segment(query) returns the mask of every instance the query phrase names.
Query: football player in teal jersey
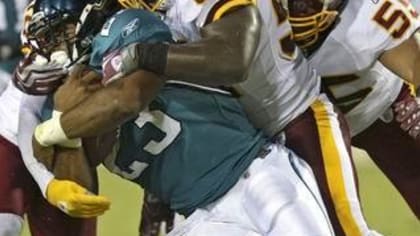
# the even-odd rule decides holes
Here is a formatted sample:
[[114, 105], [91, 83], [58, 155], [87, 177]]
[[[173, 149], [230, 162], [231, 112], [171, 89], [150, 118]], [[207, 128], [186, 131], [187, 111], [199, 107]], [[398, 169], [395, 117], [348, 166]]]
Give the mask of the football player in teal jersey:
[[[173, 231], [174, 235], [332, 235], [328, 219], [320, 202], [315, 182], [311, 173], [307, 166], [291, 152], [278, 143], [272, 143], [251, 125], [237, 100], [228, 91], [191, 84], [168, 81], [164, 84], [162, 79], [155, 75], [142, 71], [138, 71], [123, 79], [103, 81], [104, 87], [95, 92], [81, 103], [73, 105], [86, 109], [82, 116], [90, 116], [91, 132], [85, 136], [98, 135], [118, 127], [118, 141], [113, 153], [104, 162], [108, 169], [124, 178], [137, 183], [165, 202], [174, 210], [189, 217], [181, 226]], [[140, 10], [125, 10], [110, 18], [93, 42], [90, 66], [106, 74], [106, 68], [101, 68], [103, 56], [109, 52], [135, 42], [171, 42], [171, 35], [167, 26], [151, 13]], [[108, 109], [115, 109], [112, 123], [98, 123], [96, 118]], [[71, 104], [71, 96], [65, 97], [58, 89], [55, 102]], [[63, 138], [62, 134], [55, 133], [51, 139]], [[57, 118], [53, 118], [46, 123], [55, 123]], [[62, 87], [70, 86], [70, 79]], [[51, 140], [39, 139], [47, 142], [42, 145], [49, 144]], [[86, 76], [97, 76], [93, 71]], [[65, 118], [68, 114], [64, 112], [61, 117]], [[119, 60], [110, 63], [118, 64]]]

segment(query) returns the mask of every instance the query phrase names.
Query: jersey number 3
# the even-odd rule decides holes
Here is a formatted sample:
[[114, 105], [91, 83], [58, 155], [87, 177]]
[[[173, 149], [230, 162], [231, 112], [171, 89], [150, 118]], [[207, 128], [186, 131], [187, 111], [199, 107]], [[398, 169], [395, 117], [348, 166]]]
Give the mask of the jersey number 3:
[[143, 149], [153, 155], [158, 155], [170, 145], [175, 139], [181, 131], [181, 127], [180, 122], [172, 118], [159, 110], [153, 110], [155, 111], [142, 112], [139, 117], [135, 122], [138, 127], [141, 128], [147, 123], [151, 123], [157, 128], [165, 134], [164, 138], [158, 142], [151, 140], [145, 145]]
[[[164, 133], [164, 137], [160, 141], [150, 140], [143, 148], [143, 150], [153, 155], [158, 155], [166, 149], [176, 138], [180, 134], [181, 130], [181, 126], [180, 122], [176, 120], [159, 110], [152, 110], [154, 111], [141, 112], [139, 116], [135, 121], [135, 123], [140, 129], [144, 130], [146, 124], [149, 123], [154, 126], [150, 128], [155, 128]], [[127, 179], [132, 180], [137, 179], [141, 174], [148, 166], [149, 164], [134, 159], [132, 163], [128, 166], [129, 171], [122, 170], [114, 163], [115, 167], [113, 171], [114, 172]]]

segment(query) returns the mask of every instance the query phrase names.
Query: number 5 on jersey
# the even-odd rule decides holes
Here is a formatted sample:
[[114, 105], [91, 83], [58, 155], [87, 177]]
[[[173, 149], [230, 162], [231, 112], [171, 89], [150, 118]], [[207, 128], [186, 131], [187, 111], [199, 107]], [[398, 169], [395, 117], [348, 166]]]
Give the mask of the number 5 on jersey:
[[397, 39], [402, 37], [410, 27], [412, 18], [416, 18], [419, 17], [417, 13], [408, 1], [402, 0], [399, 1], [407, 11], [404, 11], [389, 0], [383, 2], [381, 6], [374, 16], [373, 20], [390, 33], [393, 38]]

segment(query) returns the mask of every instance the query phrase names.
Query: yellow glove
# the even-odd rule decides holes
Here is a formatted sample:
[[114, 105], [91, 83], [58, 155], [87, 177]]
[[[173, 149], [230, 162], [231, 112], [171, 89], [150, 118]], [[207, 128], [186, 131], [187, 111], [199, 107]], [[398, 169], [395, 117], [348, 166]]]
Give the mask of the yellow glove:
[[64, 212], [69, 215], [73, 217], [86, 218], [95, 217], [104, 214], [105, 211], [109, 209], [110, 205], [110, 201], [106, 197], [102, 196], [95, 195], [91, 193], [86, 189], [76, 183], [72, 181], [52, 179], [47, 187], [47, 192], [46, 194], [48, 202], [57, 207]]

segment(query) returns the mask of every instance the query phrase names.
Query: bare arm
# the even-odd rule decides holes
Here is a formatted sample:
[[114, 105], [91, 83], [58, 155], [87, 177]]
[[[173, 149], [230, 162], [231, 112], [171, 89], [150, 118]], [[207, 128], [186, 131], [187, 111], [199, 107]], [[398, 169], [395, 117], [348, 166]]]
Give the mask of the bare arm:
[[400, 45], [392, 49], [385, 52], [381, 55], [379, 59], [383, 65], [392, 71], [406, 81], [413, 84], [417, 89], [420, 84], [420, 46], [416, 34], [413, 35], [413, 36]]
[[167, 76], [170, 79], [179, 80], [209, 86], [231, 85], [243, 81], [246, 77], [247, 71], [254, 58], [260, 40], [262, 21], [258, 9], [253, 5], [247, 5], [230, 11], [221, 18], [207, 25], [201, 29], [201, 38], [199, 41], [182, 44], [143, 44], [141, 43], [128, 46], [122, 52], [123, 68], [122, 70], [123, 74], [128, 74], [140, 68]]
[[163, 81], [156, 74], [140, 70], [122, 79], [114, 81], [105, 87], [96, 91], [85, 100], [67, 112], [63, 113], [60, 119], [61, 126], [68, 138], [85, 137], [90, 137], [99, 135], [113, 130], [129, 119], [134, 117], [150, 103], [155, 97], [160, 89], [163, 85]]
[[231, 85], [240, 82], [244, 80], [249, 66], [252, 62], [259, 43], [262, 20], [259, 14], [258, 9], [254, 6], [248, 6], [235, 11], [216, 21], [202, 28], [201, 32], [202, 40], [196, 42], [184, 44], [172, 45], [169, 48], [167, 63], [165, 74], [171, 78], [184, 81], [213, 86], [226, 85]]

